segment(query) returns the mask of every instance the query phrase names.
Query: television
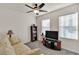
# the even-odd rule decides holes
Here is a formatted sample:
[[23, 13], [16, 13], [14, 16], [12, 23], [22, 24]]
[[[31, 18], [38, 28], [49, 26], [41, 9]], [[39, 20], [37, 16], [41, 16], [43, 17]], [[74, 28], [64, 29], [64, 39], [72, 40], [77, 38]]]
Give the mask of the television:
[[46, 31], [46, 36], [45, 34], [46, 38], [55, 39], [53, 40], [58, 40], [58, 31]]

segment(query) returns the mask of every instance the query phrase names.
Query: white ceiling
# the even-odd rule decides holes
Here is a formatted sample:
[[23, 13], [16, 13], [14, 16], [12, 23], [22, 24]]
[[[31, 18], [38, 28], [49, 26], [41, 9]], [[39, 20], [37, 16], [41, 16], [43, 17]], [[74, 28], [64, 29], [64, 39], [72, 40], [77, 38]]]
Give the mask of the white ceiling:
[[[25, 13], [30, 10], [31, 10], [31, 9], [27, 7], [22, 3], [8, 3], [10, 4], [7, 3], [5, 4], [0, 4], [0, 7], [4, 7], [4, 6], [7, 8], [11, 8], [13, 10], [19, 11]], [[71, 3], [45, 3], [45, 6], [41, 9], [45, 10], [49, 11], [48, 12], [40, 13], [40, 15], [50, 12], [51, 11], [53, 11], [60, 8], [73, 4]], [[28, 3], [28, 5], [32, 6], [32, 3]], [[6, 8], [4, 8], [4, 9], [5, 9]], [[32, 14], [33, 14], [33, 13], [32, 12]]]
[[[46, 13], [53, 11], [57, 9], [62, 8], [66, 6], [73, 4], [71, 3], [45, 3], [45, 6], [41, 9], [43, 10], [47, 10], [48, 12], [40, 12], [40, 15], [42, 15]], [[26, 7], [27, 8], [30, 10], [32, 10], [30, 8]], [[33, 5], [31, 4], [27, 4], [31, 6]], [[39, 3], [39, 5], [40, 5], [40, 4]]]

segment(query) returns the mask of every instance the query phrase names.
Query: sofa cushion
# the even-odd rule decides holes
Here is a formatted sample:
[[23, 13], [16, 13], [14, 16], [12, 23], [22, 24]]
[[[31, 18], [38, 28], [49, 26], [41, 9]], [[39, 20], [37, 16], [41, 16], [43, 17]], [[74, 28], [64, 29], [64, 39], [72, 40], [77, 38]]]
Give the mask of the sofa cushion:
[[20, 43], [22, 41], [20, 39], [13, 35], [12, 35], [10, 39], [9, 37], [9, 40], [12, 46], [13, 45]]
[[22, 43], [17, 43], [19, 44], [13, 45], [13, 46], [15, 50], [16, 54], [20, 55], [21, 54], [25, 52], [27, 52], [31, 50], [30, 48]]
[[0, 55], [15, 55], [15, 53], [14, 49], [11, 45], [9, 41], [7, 36], [2, 36], [0, 39]]

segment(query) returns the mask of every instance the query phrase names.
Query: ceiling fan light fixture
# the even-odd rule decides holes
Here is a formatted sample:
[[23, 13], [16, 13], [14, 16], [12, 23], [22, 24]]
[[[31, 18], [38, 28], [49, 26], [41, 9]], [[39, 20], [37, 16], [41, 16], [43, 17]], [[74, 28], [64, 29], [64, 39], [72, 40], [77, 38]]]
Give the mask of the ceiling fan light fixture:
[[33, 12], [36, 14], [37, 13], [39, 13], [39, 10], [34, 10]]

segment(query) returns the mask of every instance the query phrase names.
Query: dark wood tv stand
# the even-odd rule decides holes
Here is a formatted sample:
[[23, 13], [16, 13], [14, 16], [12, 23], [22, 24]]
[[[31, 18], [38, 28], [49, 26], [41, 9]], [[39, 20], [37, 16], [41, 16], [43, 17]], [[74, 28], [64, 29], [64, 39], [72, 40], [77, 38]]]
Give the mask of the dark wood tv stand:
[[45, 38], [47, 39], [43, 39], [43, 45], [49, 48], [56, 50], [61, 50], [61, 41], [60, 40], [56, 40]]

